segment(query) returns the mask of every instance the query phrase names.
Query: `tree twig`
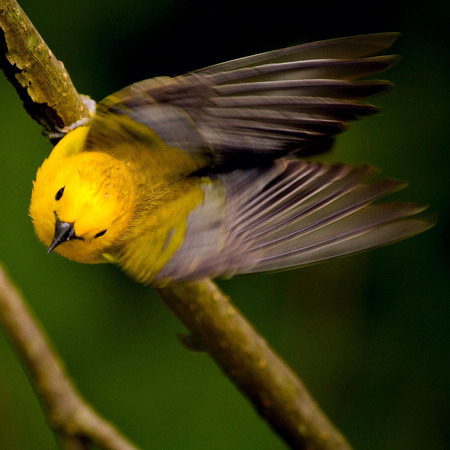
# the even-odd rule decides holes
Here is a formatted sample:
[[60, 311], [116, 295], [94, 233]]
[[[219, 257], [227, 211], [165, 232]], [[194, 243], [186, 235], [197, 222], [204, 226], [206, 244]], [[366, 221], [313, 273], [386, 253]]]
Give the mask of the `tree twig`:
[[[193, 337], [183, 339], [189, 346], [205, 349], [279, 435], [294, 449], [350, 449], [344, 437], [337, 431], [321, 411], [303, 384], [229, 301], [211, 280], [201, 282], [172, 285], [158, 290], [160, 296], [191, 332]], [[76, 92], [64, 67], [53, 55], [15, 0], [3, 0], [0, 9], [0, 64], [22, 99], [27, 110], [47, 131], [58, 131], [62, 128], [68, 129], [91, 114], [93, 109], [85, 97]], [[113, 435], [117, 443], [121, 437], [82, 400], [62, 369], [54, 352], [48, 345], [43, 333], [28, 314], [18, 295], [2, 275], [1, 284], [2, 306], [0, 310], [7, 330], [32, 374], [36, 389], [51, 413], [50, 422], [60, 430], [64, 430], [65, 448], [84, 448], [82, 439], [73, 441], [72, 436], [83, 436], [105, 448], [134, 448], [123, 439], [121, 446], [113, 446], [105, 437]], [[33, 353], [32, 341], [40, 342], [40, 357]], [[44, 385], [39, 375], [44, 369], [50, 375]], [[65, 405], [56, 406], [61, 397]], [[34, 339], [30, 342], [30, 330]]]
[[192, 333], [193, 344], [208, 352], [226, 374], [250, 400], [261, 415], [268, 421], [271, 426], [293, 449], [350, 449], [344, 437], [333, 427], [312, 398], [304, 385], [248, 322], [211, 280], [206, 279], [198, 282], [174, 285], [159, 290], [162, 299]]
[[47, 132], [59, 132], [91, 117], [95, 109], [95, 103], [86, 96], [78, 94], [62, 62], [58, 61], [24, 12], [15, 0], [2, 0], [0, 4], [0, 67], [4, 72], [8, 80], [15, 88], [24, 105], [25, 109], [35, 121], [42, 125]]
[[87, 443], [94, 443], [105, 449], [118, 450], [132, 450], [137, 448], [129, 442], [110, 424], [96, 413], [86, 402], [76, 390], [63, 367], [60, 358], [52, 347], [44, 332], [33, 316], [16, 288], [11, 283], [0, 266], [0, 321], [3, 325], [10, 340], [19, 354], [30, 375], [33, 386], [48, 412], [48, 419], [52, 427], [58, 431], [61, 441], [66, 449], [87, 449]]

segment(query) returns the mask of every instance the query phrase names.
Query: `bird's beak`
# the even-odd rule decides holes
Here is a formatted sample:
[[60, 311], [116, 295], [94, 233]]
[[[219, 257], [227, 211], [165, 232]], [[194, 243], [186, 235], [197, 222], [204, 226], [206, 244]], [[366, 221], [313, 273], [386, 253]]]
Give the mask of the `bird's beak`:
[[55, 225], [55, 232], [54, 236], [53, 241], [47, 251], [47, 255], [51, 252], [59, 245], [64, 242], [69, 241], [75, 239], [83, 239], [76, 236], [74, 227], [74, 223], [64, 222], [60, 221], [55, 213], [56, 218]]

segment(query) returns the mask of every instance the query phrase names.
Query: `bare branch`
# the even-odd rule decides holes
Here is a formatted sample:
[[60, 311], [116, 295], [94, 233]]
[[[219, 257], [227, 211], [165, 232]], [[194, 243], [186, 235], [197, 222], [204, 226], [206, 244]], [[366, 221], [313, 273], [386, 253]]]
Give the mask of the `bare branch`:
[[34, 388], [48, 411], [48, 419], [52, 427], [57, 430], [60, 435], [61, 441], [66, 449], [86, 449], [86, 443], [94, 443], [105, 449], [130, 450], [138, 448], [129, 442], [110, 424], [96, 413], [92, 409], [75, 389], [63, 367], [60, 358], [50, 344], [44, 332], [25, 304], [20, 294], [8, 279], [4, 271], [0, 268], [0, 319], [12, 343], [21, 357], [22, 361], [27, 368]]
[[193, 334], [194, 342], [202, 342], [202, 348], [212, 357], [225, 373], [250, 400], [258, 411], [269, 423], [272, 427], [293, 449], [350, 449], [344, 437], [333, 427], [312, 398], [304, 385], [239, 312], [211, 280], [207, 279], [199, 282], [175, 285], [157, 290], [165, 303]]
[[29, 19], [15, 0], [3, 0], [0, 4], [0, 66], [22, 100], [25, 108], [32, 118], [44, 127], [47, 132], [60, 131], [78, 122], [86, 120], [94, 113], [95, 103], [87, 97], [78, 94], [62, 62], [57, 60]]

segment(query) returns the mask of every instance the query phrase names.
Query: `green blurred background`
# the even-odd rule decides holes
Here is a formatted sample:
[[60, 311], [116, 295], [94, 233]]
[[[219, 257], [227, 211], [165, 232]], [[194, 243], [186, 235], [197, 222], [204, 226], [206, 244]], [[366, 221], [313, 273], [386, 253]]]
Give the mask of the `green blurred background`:
[[[403, 37], [393, 49], [406, 57], [385, 75], [396, 84], [398, 89], [374, 100], [385, 109], [382, 114], [353, 125], [340, 139], [328, 159], [355, 162], [369, 161], [383, 168], [385, 174], [412, 182], [410, 187], [396, 197], [429, 204], [438, 217], [438, 226], [420, 236], [376, 251], [291, 272], [243, 277], [219, 283], [241, 310], [298, 373], [329, 416], [357, 449], [450, 449], [450, 367], [449, 194], [450, 145], [447, 130], [449, 122], [449, 31], [450, 3], [433, 0], [424, 3], [379, 1], [303, 2], [194, 1], [48, 0], [41, 2], [22, 0], [21, 4], [58, 58], [64, 62], [78, 90], [98, 100], [132, 82], [158, 75], [174, 75], [236, 57], [311, 40], [378, 31], [402, 31]], [[13, 88], [0, 76], [0, 256], [54, 342], [79, 388], [95, 407], [144, 449], [281, 449], [286, 448], [206, 355], [186, 352], [174, 335], [184, 329], [151, 290], [138, 286], [113, 267], [80, 265], [46, 253], [35, 237], [27, 212], [32, 180], [43, 158], [52, 150], [36, 124], [26, 115]], [[56, 449], [56, 444], [27, 379], [4, 334], [0, 333], [0, 449]]]

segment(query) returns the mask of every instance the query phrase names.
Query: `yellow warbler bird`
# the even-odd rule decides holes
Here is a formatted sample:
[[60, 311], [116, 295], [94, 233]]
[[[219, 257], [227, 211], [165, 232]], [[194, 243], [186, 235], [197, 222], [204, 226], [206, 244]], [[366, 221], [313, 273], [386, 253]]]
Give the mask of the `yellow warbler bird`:
[[49, 248], [70, 259], [85, 263], [114, 262], [138, 282], [162, 286], [168, 282], [298, 267], [380, 246], [419, 233], [431, 226], [428, 220], [414, 216], [425, 208], [412, 203], [371, 204], [378, 198], [404, 187], [404, 183], [390, 180], [369, 181], [370, 168], [306, 161], [300, 158], [329, 150], [334, 138], [351, 120], [377, 112], [375, 107], [360, 100], [391, 85], [385, 81], [359, 79], [386, 69], [398, 60], [394, 55], [371, 56], [388, 48], [397, 37], [397, 33], [380, 33], [310, 43], [239, 59], [173, 78], [156, 78], [131, 85], [101, 101], [92, 120], [68, 133], [57, 145], [38, 171], [31, 198], [30, 212], [38, 238]]

